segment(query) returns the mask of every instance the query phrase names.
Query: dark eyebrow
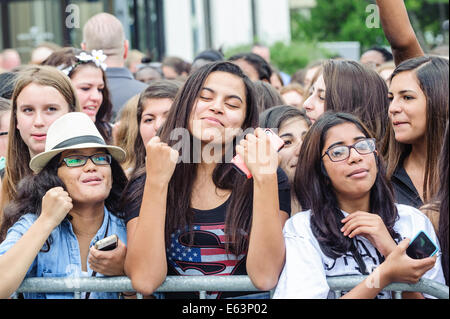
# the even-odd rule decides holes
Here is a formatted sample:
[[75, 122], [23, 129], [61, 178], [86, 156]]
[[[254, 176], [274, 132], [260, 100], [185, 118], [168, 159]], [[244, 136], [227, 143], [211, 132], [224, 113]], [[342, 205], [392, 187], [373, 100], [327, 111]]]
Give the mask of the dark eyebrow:
[[[329, 149], [335, 146], [340, 145], [345, 145], [344, 142], [340, 141], [339, 141], [335, 143], [334, 143], [327, 148], [328, 149]], [[358, 136], [360, 137], [356, 137], [352, 140], [355, 142], [359, 140], [367, 138], [366, 136]]]
[[287, 133], [283, 134], [279, 136], [280, 138], [283, 137], [293, 137], [293, 134], [291, 133]]
[[[243, 101], [239, 96], [235, 95], [229, 95], [225, 97], [227, 98], [225, 99], [229, 99], [233, 98], [238, 99], [242, 104], [243, 102]], [[203, 87], [202, 90], [206, 90], [212, 93], [215, 93], [215, 91], [207, 87]]]
[[[418, 93], [413, 90], [405, 89], [407, 90], [402, 90], [398, 92], [400, 94], [404, 94], [409, 92], [414, 93]], [[393, 93], [389, 91], [388, 94], [393, 94]]]

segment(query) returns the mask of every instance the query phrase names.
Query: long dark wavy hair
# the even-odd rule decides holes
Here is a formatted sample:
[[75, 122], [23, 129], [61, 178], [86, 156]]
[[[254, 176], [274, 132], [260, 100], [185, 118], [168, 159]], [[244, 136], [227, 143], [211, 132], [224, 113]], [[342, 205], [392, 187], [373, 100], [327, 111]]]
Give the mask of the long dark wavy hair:
[[[303, 209], [311, 209], [311, 230], [318, 241], [323, 252], [326, 256], [335, 259], [350, 251], [355, 258], [360, 257], [353, 239], [344, 236], [340, 230], [342, 226], [341, 221], [344, 217], [330, 179], [327, 174], [321, 158], [328, 131], [335, 126], [345, 123], [352, 123], [367, 137], [373, 137], [371, 133], [359, 119], [349, 113], [336, 113], [329, 111], [324, 113], [310, 129], [306, 135], [301, 148], [294, 181], [294, 187], [295, 193]], [[374, 154], [377, 165], [377, 176], [370, 192], [370, 212], [378, 214], [382, 219], [393, 239], [400, 240], [400, 236], [393, 228], [398, 217], [398, 213], [394, 201], [393, 191], [385, 176], [385, 169], [380, 157], [375, 153]]]
[[[235, 75], [243, 81], [246, 91], [246, 114], [242, 128], [243, 132], [249, 128], [255, 128], [258, 123], [258, 111], [252, 82], [237, 65], [229, 62], [217, 62], [203, 66], [191, 75], [175, 99], [166, 121], [160, 130], [159, 135], [162, 141], [172, 147], [180, 141], [171, 138], [171, 133], [177, 128], [188, 128], [190, 117], [203, 86], [209, 75], [214, 72], [225, 72]], [[220, 189], [232, 190], [226, 215], [225, 225], [226, 245], [227, 251], [237, 255], [246, 251], [248, 246], [248, 237], [251, 225], [253, 189], [253, 182], [240, 175], [232, 166], [223, 159], [216, 167], [213, 172], [213, 182]], [[193, 186], [196, 177], [198, 164], [193, 160], [197, 155], [193, 150], [193, 137], [190, 132], [190, 156], [186, 159], [181, 149], [180, 156], [183, 160], [177, 164], [169, 184], [167, 198], [167, 210], [165, 228], [166, 245], [168, 244], [170, 235], [176, 231], [192, 227], [194, 214], [190, 206]], [[141, 171], [131, 176], [123, 200], [123, 204], [129, 212], [140, 208], [142, 200], [145, 178], [152, 178]], [[235, 137], [233, 141], [229, 146], [233, 148], [233, 156], [236, 142], [239, 137]]]
[[[61, 187], [67, 191], [66, 187], [62, 181], [58, 176], [58, 170], [60, 158], [60, 154], [58, 154], [36, 175], [29, 175], [20, 181], [17, 191], [17, 198], [8, 204], [4, 211], [4, 218], [0, 230], [0, 242], [5, 239], [8, 229], [12, 226], [24, 215], [29, 213], [33, 213], [40, 217], [42, 205], [42, 199], [48, 190], [55, 187]], [[127, 182], [127, 178], [120, 164], [112, 157], [111, 169], [111, 173], [113, 180], [111, 191], [105, 201], [106, 208], [113, 214], [120, 218], [124, 217], [120, 207], [120, 198]], [[51, 240], [47, 240], [47, 245], [49, 250]]]

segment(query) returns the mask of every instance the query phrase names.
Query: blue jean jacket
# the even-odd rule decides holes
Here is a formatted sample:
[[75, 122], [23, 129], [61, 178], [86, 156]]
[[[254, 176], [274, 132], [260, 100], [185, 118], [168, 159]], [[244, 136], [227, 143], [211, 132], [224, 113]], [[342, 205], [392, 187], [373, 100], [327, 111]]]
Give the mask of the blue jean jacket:
[[[32, 277], [82, 277], [80, 251], [77, 238], [73, 231], [72, 225], [66, 217], [52, 232], [51, 235], [52, 241], [48, 252], [40, 251], [34, 260], [27, 273], [25, 278]], [[105, 206], [103, 222], [97, 233], [90, 243], [90, 248], [97, 241], [115, 233], [126, 246], [126, 228], [123, 220], [110, 213]], [[26, 232], [37, 219], [36, 214], [25, 214], [8, 230], [6, 238], [0, 245], [0, 256], [6, 253]], [[24, 293], [25, 299], [70, 299], [74, 297], [74, 293]], [[114, 299], [118, 298], [118, 293], [100, 293], [92, 292], [89, 299]], [[92, 273], [88, 262], [87, 267], [89, 277]], [[101, 273], [95, 276], [102, 277]], [[47, 250], [45, 244], [43, 249]], [[108, 234], [105, 233], [108, 228]]]

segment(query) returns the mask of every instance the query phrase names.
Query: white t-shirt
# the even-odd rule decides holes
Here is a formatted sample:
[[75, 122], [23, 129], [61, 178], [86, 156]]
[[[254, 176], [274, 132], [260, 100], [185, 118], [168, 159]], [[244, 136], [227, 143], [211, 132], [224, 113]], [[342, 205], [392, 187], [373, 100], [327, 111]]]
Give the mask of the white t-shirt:
[[[330, 289], [326, 280], [326, 276], [361, 275], [358, 265], [350, 254], [334, 259], [327, 257], [322, 251], [310, 227], [310, 210], [295, 215], [287, 221], [283, 230], [286, 248], [286, 261], [273, 297], [275, 299], [317, 299], [334, 298], [334, 294]], [[407, 238], [412, 239], [421, 230], [425, 231], [438, 246], [439, 244], [432, 225], [428, 218], [422, 212], [411, 206], [397, 204], [399, 218], [395, 224], [394, 229], [401, 235], [402, 239]], [[357, 247], [362, 257], [368, 272], [372, 272], [381, 262], [379, 254], [369, 240], [361, 236], [356, 236]], [[439, 255], [434, 268], [425, 273], [423, 277], [445, 284], [441, 263], [441, 258]], [[376, 298], [391, 298], [391, 292], [381, 292]], [[346, 217], [348, 213], [343, 212]]]

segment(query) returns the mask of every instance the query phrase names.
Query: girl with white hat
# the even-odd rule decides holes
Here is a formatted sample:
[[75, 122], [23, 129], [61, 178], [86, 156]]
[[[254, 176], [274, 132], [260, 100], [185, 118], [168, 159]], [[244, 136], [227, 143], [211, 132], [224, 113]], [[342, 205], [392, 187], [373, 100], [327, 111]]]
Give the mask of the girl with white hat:
[[[91, 120], [85, 113], [74, 112], [65, 115], [54, 122], [48, 130], [45, 151], [32, 158], [30, 167], [36, 175], [29, 175], [19, 184], [17, 200], [10, 203], [5, 210], [5, 219], [1, 229], [1, 236], [6, 239], [0, 244], [0, 266], [1, 280], [0, 297], [7, 297], [17, 289], [25, 277], [66, 277], [95, 276], [94, 272], [110, 276], [124, 274], [123, 269], [126, 251], [126, 228], [119, 212], [119, 198], [127, 181], [126, 177], [119, 163], [124, 159], [125, 153], [121, 148], [107, 145]], [[93, 247], [96, 241], [115, 234], [118, 238], [118, 246], [110, 251], [100, 251]], [[25, 298], [72, 298], [74, 294], [37, 294], [25, 294]], [[88, 293], [85, 298], [117, 298], [117, 293]]]

